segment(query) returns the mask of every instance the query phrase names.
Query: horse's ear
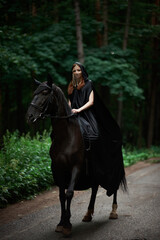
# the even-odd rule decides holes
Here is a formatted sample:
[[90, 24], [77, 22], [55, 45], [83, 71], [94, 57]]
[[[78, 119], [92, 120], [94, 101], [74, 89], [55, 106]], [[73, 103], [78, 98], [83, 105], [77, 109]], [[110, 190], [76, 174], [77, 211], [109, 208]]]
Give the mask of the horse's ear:
[[49, 74], [48, 73], [47, 80], [47, 85], [50, 87], [52, 87], [53, 79], [51, 75]]
[[40, 82], [34, 78], [34, 83], [35, 81], [36, 85], [40, 85], [42, 83]]

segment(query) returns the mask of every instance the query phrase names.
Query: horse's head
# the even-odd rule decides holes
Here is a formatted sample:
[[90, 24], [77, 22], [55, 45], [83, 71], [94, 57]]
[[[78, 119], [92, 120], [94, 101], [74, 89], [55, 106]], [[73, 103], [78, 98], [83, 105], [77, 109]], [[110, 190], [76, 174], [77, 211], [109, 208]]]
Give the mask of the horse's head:
[[34, 123], [35, 122], [39, 119], [44, 118], [47, 114], [51, 114], [51, 111], [56, 111], [56, 105], [52, 104], [52, 110], [51, 107], [51, 103], [53, 103], [54, 97], [54, 84], [52, 84], [52, 79], [50, 75], [48, 75], [48, 79], [46, 82], [42, 82], [42, 83], [36, 80], [35, 79], [36, 84], [38, 84], [39, 85], [37, 89], [35, 90], [33, 99], [28, 109], [26, 117], [27, 117], [27, 121], [30, 123]]

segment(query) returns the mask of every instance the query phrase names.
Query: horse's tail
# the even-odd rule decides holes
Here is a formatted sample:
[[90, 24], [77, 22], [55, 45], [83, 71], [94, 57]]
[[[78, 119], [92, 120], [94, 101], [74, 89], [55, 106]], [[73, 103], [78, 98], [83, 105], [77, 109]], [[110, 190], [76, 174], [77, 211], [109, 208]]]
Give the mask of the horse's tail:
[[128, 192], [128, 188], [126, 179], [125, 174], [124, 174], [122, 179], [120, 183], [120, 186], [124, 192]]

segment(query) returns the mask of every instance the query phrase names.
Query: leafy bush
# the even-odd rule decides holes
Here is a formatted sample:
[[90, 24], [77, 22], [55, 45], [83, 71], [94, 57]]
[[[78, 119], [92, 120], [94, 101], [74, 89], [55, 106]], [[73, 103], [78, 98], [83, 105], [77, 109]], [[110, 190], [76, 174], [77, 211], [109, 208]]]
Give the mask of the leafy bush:
[[47, 189], [53, 184], [53, 180], [50, 167], [51, 161], [49, 156], [50, 138], [45, 131], [42, 136], [38, 134], [32, 139], [28, 133], [26, 136], [19, 136], [18, 130], [12, 134], [8, 132], [4, 137], [4, 146], [0, 154], [0, 167], [1, 171], [0, 178], [0, 202], [7, 202], [11, 203], [23, 199], [28, 198], [43, 190]]
[[128, 149], [124, 149], [123, 147], [123, 153], [124, 163], [125, 167], [132, 165], [137, 162], [140, 161], [146, 160], [150, 158], [153, 158], [160, 157], [160, 147], [153, 146], [149, 149], [137, 149], [139, 150], [135, 149], [132, 150]]

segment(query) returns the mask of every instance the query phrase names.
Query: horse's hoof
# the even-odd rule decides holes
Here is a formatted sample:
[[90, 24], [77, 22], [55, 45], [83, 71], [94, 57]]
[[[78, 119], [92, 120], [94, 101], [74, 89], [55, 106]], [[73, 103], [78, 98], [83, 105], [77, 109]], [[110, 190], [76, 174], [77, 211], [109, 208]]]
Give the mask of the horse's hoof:
[[72, 226], [68, 227], [64, 227], [62, 228], [62, 232], [65, 237], [69, 237], [71, 235], [72, 231]]
[[94, 209], [88, 209], [87, 213], [86, 214], [82, 220], [84, 222], [91, 222], [94, 211]]
[[58, 224], [55, 230], [55, 232], [61, 233], [63, 228], [63, 226], [60, 226]]
[[118, 219], [118, 214], [116, 213], [112, 213], [111, 211], [109, 218], [110, 219]]
[[92, 218], [91, 216], [88, 216], [86, 214], [82, 220], [84, 222], [91, 222]]
[[118, 215], [116, 211], [117, 211], [118, 205], [116, 204], [112, 204], [112, 210], [110, 214], [109, 219], [118, 219]]

